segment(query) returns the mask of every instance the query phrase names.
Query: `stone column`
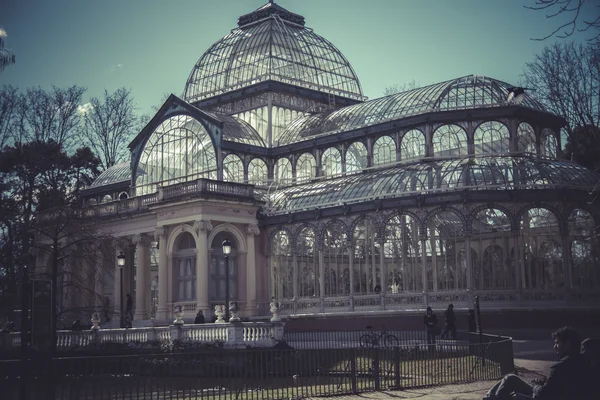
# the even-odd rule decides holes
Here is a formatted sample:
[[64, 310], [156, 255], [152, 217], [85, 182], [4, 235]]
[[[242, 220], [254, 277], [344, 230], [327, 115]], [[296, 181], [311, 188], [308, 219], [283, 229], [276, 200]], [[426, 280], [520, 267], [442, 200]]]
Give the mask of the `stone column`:
[[94, 288], [95, 296], [94, 304], [98, 310], [103, 306], [104, 302], [104, 271], [104, 256], [102, 252], [96, 252], [96, 261], [93, 261], [94, 265]]
[[134, 320], [144, 320], [148, 318], [146, 306], [147, 289], [149, 285], [148, 279], [149, 275], [149, 250], [150, 243], [149, 238], [145, 235], [139, 234], [133, 236], [133, 242], [136, 246], [136, 283], [136, 298]]
[[256, 265], [255, 242], [255, 236], [260, 233], [258, 226], [253, 224], [247, 225], [247, 243], [246, 266], [246, 312], [250, 315], [256, 308]]
[[158, 242], [159, 251], [158, 266], [158, 302], [155, 319], [158, 321], [163, 321], [167, 319], [167, 305], [168, 283], [167, 247], [167, 231], [165, 227], [159, 227], [155, 229], [154, 237]]
[[208, 265], [209, 261], [208, 250], [208, 234], [213, 228], [211, 221], [197, 221], [193, 224], [197, 234], [197, 238], [196, 277], [196, 294], [197, 300], [196, 311], [202, 310], [207, 319], [212, 313], [209, 306], [209, 270]]

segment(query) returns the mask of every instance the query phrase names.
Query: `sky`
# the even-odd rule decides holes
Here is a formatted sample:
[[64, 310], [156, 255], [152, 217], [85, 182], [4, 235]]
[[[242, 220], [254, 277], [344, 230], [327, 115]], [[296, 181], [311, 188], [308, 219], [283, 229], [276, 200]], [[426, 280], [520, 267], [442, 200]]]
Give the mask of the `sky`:
[[[0, 73], [0, 85], [9, 84], [24, 89], [35, 85], [47, 89], [53, 85], [62, 88], [77, 85], [87, 88], [84, 99], [123, 87], [130, 88], [140, 114], [149, 114], [170, 92], [181, 96], [187, 79], [196, 62], [209, 47], [237, 26], [237, 18], [265, 4], [265, 0], [0, 0], [0, 29], [6, 30], [5, 46], [16, 55], [16, 62]], [[522, 5], [533, 4], [532, 0], [275, 0], [278, 5], [305, 17], [306, 25], [331, 42], [345, 55], [358, 75], [365, 95], [372, 99], [382, 96], [386, 87], [413, 81], [422, 86], [471, 74], [484, 75], [518, 85], [524, 65], [554, 39], [538, 42], [529, 39], [544, 36], [556, 28], [558, 21], [545, 19], [542, 13], [525, 9]], [[580, 34], [575, 38], [582, 42], [586, 35]]]

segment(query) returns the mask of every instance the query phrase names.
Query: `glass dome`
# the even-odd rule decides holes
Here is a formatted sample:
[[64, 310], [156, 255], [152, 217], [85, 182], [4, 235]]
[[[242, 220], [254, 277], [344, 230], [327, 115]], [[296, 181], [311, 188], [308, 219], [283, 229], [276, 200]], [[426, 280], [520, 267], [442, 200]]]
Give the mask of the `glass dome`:
[[364, 99], [359, 81], [348, 61], [335, 46], [305, 26], [303, 17], [288, 11], [274, 3], [269, 3], [255, 11], [239, 18], [239, 27], [217, 42], [204, 53], [194, 67], [187, 81], [184, 93], [184, 99], [189, 102], [193, 102], [268, 80], [272, 80], [359, 100]]
[[127, 182], [131, 181], [131, 171], [130, 162], [122, 162], [110, 167], [101, 173], [94, 181], [90, 186], [91, 187], [105, 186], [116, 183]]
[[353, 105], [336, 110], [323, 113], [310, 115], [296, 120], [281, 134], [278, 145], [284, 145], [300, 141], [312, 136], [323, 134], [349, 130], [428, 112], [497, 107], [511, 105], [518, 105], [540, 111], [545, 111], [544, 107], [535, 99], [528, 94], [517, 91], [515, 87], [507, 83], [483, 76], [470, 75], [460, 78], [435, 84]]

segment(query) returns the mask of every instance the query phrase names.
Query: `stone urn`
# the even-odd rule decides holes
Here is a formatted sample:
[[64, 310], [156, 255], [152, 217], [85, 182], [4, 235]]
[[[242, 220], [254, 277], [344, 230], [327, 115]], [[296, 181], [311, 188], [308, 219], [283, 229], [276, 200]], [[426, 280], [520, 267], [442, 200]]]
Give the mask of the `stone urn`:
[[230, 317], [229, 322], [238, 322], [240, 321], [239, 314], [240, 309], [239, 308], [239, 302], [235, 301], [231, 301], [229, 304]]
[[272, 299], [272, 301], [270, 303], [270, 311], [273, 315], [273, 317], [269, 320], [272, 322], [280, 322], [281, 320], [280, 316], [279, 315], [279, 304], [274, 300], [276, 299]]
[[183, 319], [184, 313], [183, 309], [181, 305], [178, 305], [174, 306], [173, 311], [175, 318], [173, 322], [174, 325], [183, 325], [184, 323]]
[[91, 319], [92, 325], [91, 329], [92, 331], [96, 331], [100, 329], [99, 324], [101, 320], [100, 315], [98, 312], [94, 312]]
[[225, 323], [224, 319], [223, 318], [225, 314], [225, 310], [224, 305], [215, 305], [215, 314], [217, 318], [218, 319], [214, 322], [217, 323]]

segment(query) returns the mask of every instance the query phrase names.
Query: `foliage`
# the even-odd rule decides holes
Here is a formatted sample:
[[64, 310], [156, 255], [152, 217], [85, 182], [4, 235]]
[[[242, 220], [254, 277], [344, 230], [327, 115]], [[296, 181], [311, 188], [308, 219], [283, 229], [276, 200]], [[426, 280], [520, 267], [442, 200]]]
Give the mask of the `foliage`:
[[597, 154], [600, 154], [600, 128], [597, 126], [587, 126], [574, 128], [573, 134], [568, 139], [565, 148], [565, 155], [574, 161], [582, 165], [591, 170], [599, 171], [600, 167], [600, 159]]

